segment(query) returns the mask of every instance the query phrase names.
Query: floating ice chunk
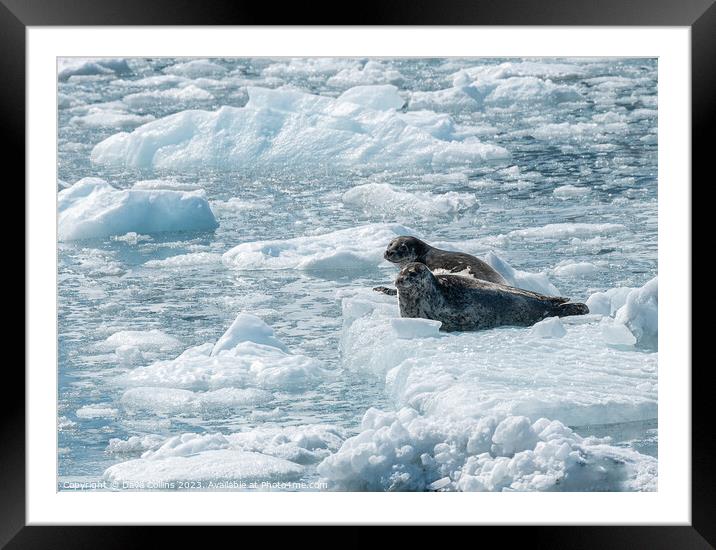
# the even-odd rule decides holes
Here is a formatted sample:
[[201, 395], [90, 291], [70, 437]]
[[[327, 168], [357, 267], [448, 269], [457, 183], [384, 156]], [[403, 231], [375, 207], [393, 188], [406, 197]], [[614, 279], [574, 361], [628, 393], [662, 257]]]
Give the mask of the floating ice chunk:
[[112, 87], [133, 88], [149, 88], [154, 89], [178, 86], [179, 85], [187, 84], [190, 80], [184, 77], [173, 75], [155, 75], [133, 80], [116, 80], [111, 83]]
[[317, 58], [293, 58], [285, 62], [280, 62], [274, 63], [263, 69], [262, 74], [265, 76], [287, 78], [326, 76], [333, 75], [346, 68], [360, 68], [359, 62], [353, 59], [343, 58], [315, 57]]
[[567, 262], [557, 265], [553, 270], [554, 275], [561, 277], [583, 277], [591, 275], [599, 271], [599, 268], [591, 262]]
[[115, 418], [119, 412], [117, 409], [103, 405], [86, 405], [76, 410], [75, 415], [79, 418], [85, 419], [104, 418], [109, 418], [107, 419]]
[[148, 450], [158, 448], [164, 440], [164, 437], [154, 434], [140, 436], [131, 436], [125, 440], [117, 438], [111, 438], [106, 449], [107, 454], [140, 454]]
[[192, 61], [177, 63], [169, 66], [163, 69], [163, 72], [169, 75], [175, 75], [188, 78], [211, 77], [222, 77], [229, 71], [224, 67], [206, 59], [197, 59]]
[[60, 416], [57, 420], [57, 427], [58, 431], [64, 431], [76, 426], [76, 422], [73, 421], [64, 416]]
[[216, 355], [222, 351], [232, 349], [242, 342], [252, 342], [274, 347], [287, 352], [287, 349], [283, 343], [274, 336], [274, 331], [262, 320], [254, 315], [242, 313], [238, 315], [229, 328], [219, 339], [214, 346], [211, 353], [212, 356]]
[[150, 115], [140, 115], [129, 113], [125, 111], [110, 109], [90, 109], [90, 113], [80, 116], [74, 116], [69, 121], [70, 124], [94, 128], [131, 128], [148, 122], [154, 120], [154, 116]]
[[177, 339], [169, 335], [158, 329], [153, 329], [146, 331], [140, 331], [128, 330], [116, 332], [111, 335], [100, 344], [100, 348], [116, 350], [121, 347], [126, 346], [137, 349], [141, 351], [168, 351], [177, 349], [181, 346], [181, 342]]
[[531, 333], [534, 335], [541, 338], [560, 338], [568, 334], [560, 319], [556, 317], [551, 317], [543, 320], [532, 326]]
[[398, 338], [404, 339], [436, 337], [441, 336], [439, 329], [442, 323], [434, 320], [413, 318], [395, 318], [390, 321], [392, 329], [396, 334]]
[[62, 241], [107, 237], [113, 235], [122, 235], [130, 232], [143, 233], [154, 233], [170, 231], [205, 231], [215, 229], [218, 225], [202, 191], [185, 192], [177, 190], [159, 189], [116, 189], [100, 178], [83, 178], [70, 187], [58, 193], [58, 237]]
[[453, 172], [449, 173], [441, 173], [425, 174], [420, 178], [423, 182], [440, 184], [445, 183], [452, 183], [467, 184], [468, 180], [468, 175], [462, 172]]
[[222, 388], [217, 390], [202, 392], [194, 392], [186, 389], [154, 387], [139, 387], [126, 390], [121, 398], [121, 404], [125, 409], [134, 410], [148, 410], [155, 413], [176, 414], [196, 413], [206, 411], [255, 406], [264, 404], [273, 400], [273, 395], [267, 391], [254, 388]]
[[391, 84], [400, 84], [404, 79], [403, 75], [398, 71], [382, 61], [368, 60], [363, 67], [358, 67], [354, 66], [345, 68], [327, 80], [327, 85], [335, 87], [347, 87], [351, 86], [388, 83]]
[[181, 268], [204, 265], [221, 265], [222, 255], [217, 253], [201, 252], [197, 252], [173, 256], [162, 260], [150, 260], [144, 263], [144, 267], [153, 268]]
[[546, 275], [542, 273], [532, 273], [515, 269], [502, 258], [492, 251], [485, 255], [485, 261], [501, 274], [511, 286], [547, 295], [556, 296], [560, 295], [559, 290], [551, 283]]
[[213, 112], [194, 110], [179, 112], [141, 126], [130, 133], [118, 133], [94, 146], [91, 157], [93, 163], [140, 167], [164, 168], [175, 171], [199, 166], [226, 169], [273, 167], [281, 165], [309, 170], [319, 166], [329, 166], [333, 169], [346, 169], [358, 165], [363, 169], [368, 168], [471, 165], [509, 157], [509, 153], [502, 147], [483, 143], [473, 136], [462, 135], [443, 118], [423, 115], [410, 117], [394, 111], [379, 111], [352, 103], [288, 89], [276, 90], [248, 87], [249, 100], [245, 107], [239, 108], [225, 106]]
[[617, 323], [607, 322], [602, 325], [602, 334], [606, 344], [630, 346], [635, 344], [637, 340], [630, 330], [625, 325]]
[[58, 80], [65, 81], [72, 76], [104, 75], [109, 74], [126, 74], [132, 72], [126, 60], [118, 58], [58, 58]]
[[493, 443], [492, 454], [499, 456], [512, 456], [518, 452], [534, 448], [539, 439], [532, 426], [529, 418], [522, 416], [511, 416], [506, 418], [496, 426], [492, 439]]
[[125, 96], [122, 100], [126, 105], [133, 109], [147, 109], [155, 107], [158, 105], [167, 104], [175, 105], [180, 104], [193, 104], [197, 102], [214, 100], [214, 96], [209, 92], [194, 85], [189, 85], [184, 87], [165, 90], [154, 90], [130, 94]]
[[[156, 362], [150, 365], [132, 370], [119, 378], [117, 382], [130, 386], [156, 387], [198, 391], [216, 390], [224, 388], [240, 388], [255, 387], [272, 390], [298, 391], [317, 383], [327, 375], [318, 361], [302, 355], [291, 354], [285, 351], [285, 346], [273, 336], [273, 331], [258, 318], [247, 314], [240, 314], [232, 325], [216, 344], [208, 343], [190, 348], [174, 359]], [[201, 399], [203, 406], [211, 396], [191, 396], [186, 393], [174, 393], [174, 397], [181, 399]], [[238, 394], [214, 394], [220, 403], [235, 401]]]
[[330, 233], [314, 236], [297, 237], [292, 239], [261, 241], [240, 244], [223, 254], [223, 263], [229, 267], [245, 270], [268, 269], [299, 269], [307, 271], [358, 271], [377, 267], [383, 261], [383, 253], [387, 244], [398, 235], [413, 234], [409, 228], [396, 224], [371, 224], [363, 226], [335, 231]]
[[641, 346], [654, 349], [658, 348], [658, 278], [654, 277], [642, 287], [633, 290], [626, 296], [626, 302], [617, 312], [615, 316], [615, 322], [625, 324], [636, 338], [636, 343]]
[[222, 489], [222, 484], [233, 483], [254, 483], [286, 482], [300, 478], [304, 471], [304, 467], [286, 460], [258, 453], [239, 451], [228, 449], [206, 451], [188, 456], [171, 456], [155, 460], [142, 458], [119, 463], [108, 468], [103, 475], [106, 481], [128, 487], [148, 489], [177, 489], [179, 483], [198, 482], [205, 489]]
[[497, 66], [480, 66], [463, 69], [453, 74], [453, 87], [434, 91], [417, 91], [412, 93], [409, 104], [411, 109], [428, 109], [440, 111], [480, 110], [488, 107], [511, 108], [533, 108], [536, 103], [553, 104], [567, 102], [581, 102], [585, 99], [574, 85], [554, 84], [548, 77], [558, 74], [549, 69], [543, 70], [536, 65], [519, 67], [520, 64], [507, 63]]
[[579, 187], [572, 185], [564, 185], [554, 189], [553, 194], [557, 197], [561, 199], [576, 198], [583, 197], [589, 195], [591, 191], [588, 187]]
[[343, 297], [343, 328], [340, 343], [343, 368], [358, 371], [366, 370], [385, 377], [386, 392], [396, 404], [415, 407], [423, 414], [439, 414], [461, 417], [503, 414], [556, 418], [571, 425], [597, 424], [650, 419], [656, 416], [657, 357], [655, 353], [636, 353], [631, 350], [605, 345], [599, 320], [596, 316], [580, 324], [571, 324], [561, 337], [546, 340], [533, 333], [543, 328], [504, 327], [492, 330], [451, 334], [438, 338], [399, 339], [391, 328], [391, 320], [399, 316], [397, 304], [370, 300], [367, 296]]
[[332, 488], [359, 491], [422, 491], [429, 490], [500, 491], [504, 490], [535, 491], [557, 490], [582, 491], [656, 490], [657, 467], [655, 459], [630, 450], [612, 447], [594, 439], [584, 439], [559, 422], [542, 418], [533, 424], [525, 416], [508, 416], [497, 419], [435, 418], [419, 415], [414, 409], [404, 408], [395, 413], [387, 413], [371, 408], [364, 416], [359, 435], [346, 440], [338, 452], [327, 457], [318, 467], [318, 473]]
[[402, 108], [406, 101], [398, 94], [398, 88], [392, 85], [388, 85], [376, 85], [356, 86], [345, 91], [338, 97], [338, 101], [348, 102], [356, 104], [372, 109], [382, 111], [398, 110]]
[[465, 193], [449, 192], [442, 194], [434, 194], [416, 191], [411, 192], [402, 190], [392, 185], [384, 183], [369, 183], [352, 188], [343, 194], [342, 200], [347, 206], [361, 209], [371, 214], [376, 214], [390, 217], [399, 216], [435, 216], [461, 212], [475, 205], [477, 201], [474, 195]]
[[625, 304], [628, 295], [634, 289], [630, 287], [620, 287], [601, 292], [593, 293], [585, 302], [591, 313], [609, 316], [614, 316], [619, 309]]
[[[257, 473], [255, 481], [268, 481], [294, 479], [304, 472], [302, 465], [316, 463], [338, 450], [345, 439], [344, 431], [335, 426], [311, 424], [310, 425], [279, 427], [263, 427], [227, 435], [217, 434], [197, 434], [187, 433], [166, 439], [151, 435], [141, 439], [133, 437], [126, 441], [113, 440], [109, 445], [116, 452], [138, 452], [144, 450], [141, 459], [121, 463], [111, 467], [105, 473], [105, 479], [127, 482], [151, 481], [153, 472], [163, 481], [171, 481], [170, 477], [164, 477], [166, 470], [181, 471], [185, 477], [179, 479], [183, 481], [204, 481], [218, 483], [235, 478], [248, 483], [253, 481], [256, 470], [251, 468], [243, 472], [248, 455], [267, 467]], [[214, 465], [217, 472], [225, 472], [213, 480], [205, 467], [210, 464]], [[194, 458], [190, 465], [178, 459]], [[225, 477], [227, 471], [235, 471], [233, 475]], [[197, 472], [191, 470], [189, 466], [198, 466]], [[223, 465], [216, 464], [221, 458]], [[259, 474], [264, 474], [268, 477], [264, 479]]]
[[550, 224], [540, 227], [536, 227], [514, 230], [507, 234], [508, 238], [531, 239], [538, 239], [547, 240], [591, 236], [595, 234], [602, 235], [616, 234], [622, 232], [625, 228], [622, 224], [606, 223], [597, 224], [581, 223], [559, 223], [555, 224]]

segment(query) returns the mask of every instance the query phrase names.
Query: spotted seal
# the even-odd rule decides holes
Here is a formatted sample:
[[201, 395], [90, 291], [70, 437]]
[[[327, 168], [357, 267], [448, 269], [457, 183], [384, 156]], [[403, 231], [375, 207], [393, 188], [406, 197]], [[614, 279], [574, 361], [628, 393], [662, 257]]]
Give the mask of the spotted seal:
[[401, 317], [435, 319], [442, 322], [441, 331], [473, 331], [508, 325], [529, 326], [547, 317], [589, 314], [589, 309], [585, 304], [568, 302], [568, 298], [547, 296], [508, 286], [457, 275], [433, 274], [425, 264], [411, 262], [403, 267], [395, 280]]
[[[458, 274], [489, 282], [505, 285], [509, 284], [502, 275], [486, 262], [476, 257], [466, 253], [447, 251], [433, 247], [421, 240], [411, 236], [398, 236], [391, 241], [384, 252], [384, 258], [390, 262], [399, 264], [401, 267], [411, 262], [418, 262], [424, 264], [432, 271], [437, 274]], [[373, 289], [379, 292], [392, 295], [396, 294], [396, 290], [380, 286]]]

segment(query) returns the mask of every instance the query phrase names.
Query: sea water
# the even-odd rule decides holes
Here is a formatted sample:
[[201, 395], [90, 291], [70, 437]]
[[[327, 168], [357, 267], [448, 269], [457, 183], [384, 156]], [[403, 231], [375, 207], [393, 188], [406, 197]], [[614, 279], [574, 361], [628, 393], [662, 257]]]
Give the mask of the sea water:
[[[114, 488], [255, 488], [236, 483], [291, 480], [290, 490], [322, 488], [369, 490], [653, 490], [657, 452], [655, 300], [657, 268], [657, 61], [649, 59], [165, 59], [60, 60], [58, 170], [60, 241], [58, 245], [58, 488], [71, 489], [76, 482]], [[380, 256], [392, 235], [410, 233], [442, 248], [466, 251], [488, 259], [513, 285], [590, 302], [591, 315], [531, 329], [513, 328], [454, 335], [400, 324], [395, 299], [370, 292], [371, 286], [391, 285], [397, 270]], [[603, 460], [633, 464], [629, 474], [579, 477], [571, 463], [600, 468]], [[572, 454], [545, 454], [557, 432]], [[227, 350], [214, 347], [241, 313], [252, 316], [226, 335]], [[67, 208], [69, 186], [85, 178], [102, 178], [74, 187], [79, 197]], [[565, 431], [548, 428], [542, 417], [562, 424]], [[475, 443], [484, 431], [488, 445]]]

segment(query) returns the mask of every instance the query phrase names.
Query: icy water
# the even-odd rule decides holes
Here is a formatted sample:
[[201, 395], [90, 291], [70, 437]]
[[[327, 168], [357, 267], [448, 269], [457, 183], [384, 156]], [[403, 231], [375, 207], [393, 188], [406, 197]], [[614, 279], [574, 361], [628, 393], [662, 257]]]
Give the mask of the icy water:
[[[548, 293], [551, 287], [579, 302], [608, 289], [640, 288], [657, 275], [657, 62], [649, 59], [457, 59], [351, 60], [219, 59], [191, 65], [180, 59], [130, 60], [112, 64], [60, 63], [58, 191], [85, 177], [99, 177], [119, 189], [130, 189], [137, 181], [162, 179], [201, 187], [219, 226], [214, 230], [196, 230], [144, 232], [141, 211], [124, 215], [135, 222], [104, 224], [111, 229], [59, 242], [58, 488], [65, 491], [74, 482], [151, 480], [152, 459], [167, 469], [184, 467], [177, 461], [195, 459], [202, 479], [231, 480], [231, 455], [211, 464], [200, 460], [229, 449], [252, 453], [267, 479], [325, 480], [329, 489], [485, 490], [542, 488], [530, 474], [526, 485], [458, 484], [459, 472], [471, 471], [469, 435], [437, 435], [427, 443], [411, 433], [395, 448], [430, 446], [421, 467], [428, 472], [433, 459], [443, 465], [419, 481], [401, 452], [370, 451], [381, 459], [346, 467], [336, 458], [318, 467], [330, 455], [350, 452], [345, 439], [380, 427], [361, 420], [370, 407], [389, 413], [408, 407], [438, 426], [463, 415], [476, 422], [487, 414], [510, 414], [561, 421], [581, 436], [599, 438], [599, 446], [634, 451], [625, 461], [657, 456], [656, 349], [629, 325], [638, 342], [605, 336], [619, 317], [614, 311], [590, 316], [584, 324], [565, 322], [567, 336], [543, 339], [522, 357], [507, 350], [533, 336], [529, 329], [507, 329], [491, 333], [398, 341], [381, 328], [395, 313], [389, 298], [369, 295], [371, 286], [391, 284], [397, 269], [378, 257], [368, 234], [403, 226], [430, 243], [479, 255], [493, 254], [523, 275], [534, 274], [533, 289]], [[317, 363], [322, 370], [302, 383], [231, 382], [196, 385], [170, 377], [144, 385], [125, 381], [140, 369], [172, 360], [191, 347], [216, 342], [240, 313], [251, 313], [270, 326], [289, 353]], [[211, 112], [226, 106], [248, 109], [264, 88], [300, 94], [301, 102], [268, 95], [246, 120], [197, 122], [187, 132], [209, 137], [200, 143], [172, 137], [166, 150], [155, 144], [177, 129], [162, 127], [127, 147], [97, 145], [115, 135], [193, 108]], [[358, 88], [354, 100], [367, 110], [334, 115], [325, 136], [315, 137], [323, 127], [311, 104], [313, 95], [334, 98], [358, 85], [395, 85], [381, 104], [367, 105], [379, 90]], [[246, 440], [232, 439], [165, 454], [162, 445], [174, 436], [247, 433]], [[261, 260], [242, 250], [231, 263], [224, 254], [239, 244], [293, 239], [290, 258], [282, 247], [263, 246]], [[207, 406], [201, 392], [258, 389], [263, 394]], [[418, 390], [409, 376], [421, 376], [421, 367], [438, 379], [450, 375], [457, 381]], [[326, 247], [355, 247], [347, 265], [339, 257], [317, 262]], [[362, 148], [359, 156], [335, 146], [338, 129]], [[420, 364], [421, 358], [449, 355], [462, 363], [458, 372], [437, 361]], [[496, 146], [485, 153], [475, 145], [466, 153], [445, 149], [448, 142]], [[417, 365], [398, 388], [395, 374], [404, 359]], [[441, 461], [440, 440], [463, 454], [452, 462]], [[615, 484], [563, 485], [574, 490], [623, 490]], [[310, 237], [353, 229], [357, 233], [338, 234], [314, 248]], [[409, 161], [416, 134], [423, 152], [413, 165]], [[470, 365], [473, 348], [495, 354]], [[162, 331], [150, 340], [116, 333]], [[313, 438], [304, 431], [313, 424], [331, 428]], [[478, 371], [495, 367], [505, 375], [481, 378]], [[398, 119], [409, 124], [398, 134], [391, 129]], [[545, 406], [550, 395], [560, 396], [559, 406]], [[534, 378], [518, 369], [523, 363], [535, 371]], [[132, 463], [108, 476], [107, 467]], [[356, 228], [378, 223], [364, 235]], [[151, 388], [139, 400], [136, 387]], [[137, 463], [142, 452], [158, 454]], [[478, 400], [476, 410], [459, 404]], [[358, 303], [368, 314], [351, 313]], [[192, 480], [183, 473], [166, 478]], [[263, 464], [265, 455], [281, 461]], [[290, 113], [277, 123], [275, 113]]]

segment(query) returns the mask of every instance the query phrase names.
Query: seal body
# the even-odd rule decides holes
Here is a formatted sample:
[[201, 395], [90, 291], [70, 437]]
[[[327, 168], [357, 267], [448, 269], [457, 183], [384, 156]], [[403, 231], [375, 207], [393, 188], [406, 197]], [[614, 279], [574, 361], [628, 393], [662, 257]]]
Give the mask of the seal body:
[[418, 263], [410, 263], [402, 268], [395, 282], [397, 288], [401, 316], [442, 321], [441, 331], [472, 331], [510, 325], [517, 326], [530, 326], [547, 317], [556, 316], [582, 315], [590, 311], [585, 304], [568, 302], [568, 298], [547, 296], [516, 288], [457, 275], [432, 274], [426, 265]]
[[435, 248], [421, 240], [410, 236], [398, 236], [390, 242], [384, 254], [384, 258], [390, 262], [399, 264], [401, 267], [411, 262], [417, 262], [425, 264], [433, 273], [458, 274], [481, 280], [508, 286], [507, 281], [494, 268], [484, 261], [474, 256], [465, 253], [446, 251]]

